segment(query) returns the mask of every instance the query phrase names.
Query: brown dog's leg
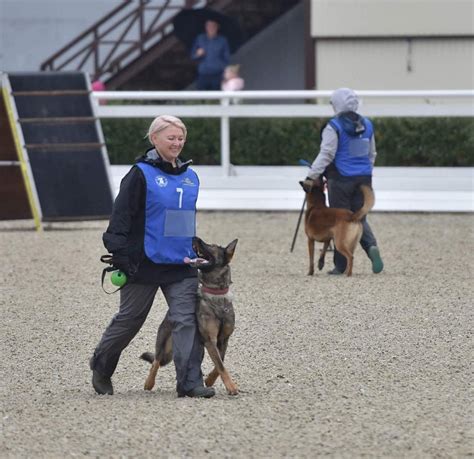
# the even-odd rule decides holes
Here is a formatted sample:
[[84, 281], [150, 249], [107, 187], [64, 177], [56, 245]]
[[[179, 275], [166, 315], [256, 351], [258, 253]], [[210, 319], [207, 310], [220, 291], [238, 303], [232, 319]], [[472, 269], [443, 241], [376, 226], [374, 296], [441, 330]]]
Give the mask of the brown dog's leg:
[[[215, 382], [219, 376], [219, 373], [215, 366], [205, 380], [205, 383], [207, 387], [213, 386]], [[226, 350], [227, 350], [227, 346], [229, 338], [230, 335], [223, 340], [218, 342], [217, 346], [219, 350], [222, 361], [223, 362], [224, 362]]]
[[205, 341], [205, 346], [215, 366], [215, 368], [220, 376], [226, 388], [229, 395], [234, 395], [238, 394], [238, 388], [225, 368], [219, 352], [217, 346], [217, 340], [211, 341]]
[[348, 276], [352, 276], [353, 258], [354, 258], [352, 254], [346, 246], [340, 244], [340, 245], [337, 249], [346, 259], [347, 262], [345, 271], [343, 272]]
[[356, 225], [352, 224], [346, 226], [343, 234], [341, 244], [340, 242], [341, 249], [338, 248], [339, 252], [343, 254], [347, 260], [347, 264], [346, 269], [344, 273], [348, 276], [352, 276], [353, 263], [354, 257], [353, 255], [355, 251], [358, 242], [359, 242], [362, 235], [362, 223], [357, 223]]
[[323, 248], [321, 249], [320, 256], [318, 262], [318, 269], [321, 270], [323, 269], [325, 262], [325, 257], [327, 250], [329, 246], [330, 241], [326, 241], [328, 242], [324, 242]]
[[168, 317], [168, 313], [167, 313], [158, 330], [155, 347], [155, 356], [153, 361], [147, 357], [145, 360], [149, 361], [152, 365], [144, 385], [144, 390], [152, 390], [155, 384], [157, 372], [160, 367], [168, 364], [172, 359], [172, 325]]
[[159, 361], [155, 360], [154, 360], [147, 378], [145, 382], [144, 389], [149, 391], [153, 389], [155, 383], [157, 372], [160, 366]]
[[350, 254], [347, 257], [346, 255], [347, 262], [347, 266], [345, 272], [345, 273], [348, 277], [351, 276], [352, 276], [353, 260], [354, 257]]
[[312, 239], [308, 237], [308, 241], [309, 263], [309, 268], [308, 275], [313, 275], [314, 273], [314, 246], [315, 242], [314, 239]]
[[205, 381], [205, 385], [208, 387], [214, 386], [215, 382], [219, 376], [219, 372], [217, 370], [215, 366], [213, 369], [206, 378]]

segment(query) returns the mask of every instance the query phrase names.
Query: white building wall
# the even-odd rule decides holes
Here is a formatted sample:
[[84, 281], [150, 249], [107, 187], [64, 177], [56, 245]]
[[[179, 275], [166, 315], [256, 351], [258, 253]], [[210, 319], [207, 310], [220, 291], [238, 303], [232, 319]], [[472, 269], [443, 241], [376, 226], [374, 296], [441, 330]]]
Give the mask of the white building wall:
[[311, 8], [312, 32], [313, 37], [369, 36], [444, 35], [469, 35], [473, 33], [473, 20], [474, 0], [312, 0]]
[[345, 86], [363, 89], [466, 89], [474, 88], [474, 48], [472, 39], [385, 39], [350, 40], [332, 39], [316, 41], [316, 80], [318, 89], [331, 89]]
[[346, 86], [362, 89], [468, 89], [474, 87], [474, 0], [311, 0], [311, 34], [314, 41], [316, 89], [325, 89]]

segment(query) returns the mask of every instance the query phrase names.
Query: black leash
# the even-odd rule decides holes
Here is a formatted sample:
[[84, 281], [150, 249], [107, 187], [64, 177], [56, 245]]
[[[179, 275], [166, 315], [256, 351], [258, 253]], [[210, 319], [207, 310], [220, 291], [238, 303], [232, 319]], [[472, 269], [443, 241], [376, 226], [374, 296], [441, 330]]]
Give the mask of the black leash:
[[306, 200], [306, 194], [303, 201], [303, 203], [299, 216], [295, 232], [291, 246], [290, 252], [293, 252], [299, 228], [301, 221], [302, 216], [305, 208]]
[[[291, 246], [290, 251], [291, 252], [293, 252], [299, 228], [301, 221], [302, 216], [305, 208], [306, 200], [306, 193], [305, 195], [302, 206], [299, 216], [295, 232]], [[298, 162], [299, 164], [307, 167], [311, 167], [311, 163], [309, 161], [302, 159], [301, 158]]]
[[100, 261], [107, 264], [111, 265], [111, 266], [104, 268], [102, 272], [101, 279], [101, 284], [102, 288], [106, 294], [111, 294], [115, 293], [123, 288], [125, 285], [122, 286], [111, 292], [106, 291], [104, 287], [104, 280], [107, 273], [117, 271], [119, 270], [113, 266], [113, 256], [109, 254], [100, 257]]

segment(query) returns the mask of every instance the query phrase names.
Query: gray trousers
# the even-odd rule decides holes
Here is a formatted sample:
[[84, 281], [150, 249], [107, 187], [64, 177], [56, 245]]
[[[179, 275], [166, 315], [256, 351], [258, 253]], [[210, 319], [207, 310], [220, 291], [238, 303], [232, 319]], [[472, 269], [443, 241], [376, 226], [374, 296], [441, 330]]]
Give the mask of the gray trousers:
[[[360, 188], [361, 183], [371, 186], [371, 176], [360, 176], [358, 177], [330, 178], [328, 181], [328, 195], [329, 203], [331, 208], [341, 208], [348, 209], [354, 212], [358, 210], [363, 206], [364, 198]], [[370, 247], [377, 245], [376, 239], [371, 229], [366, 217], [361, 220], [363, 227], [363, 233], [360, 242], [361, 246], [367, 254]], [[338, 271], [344, 272], [347, 264], [346, 258], [336, 250], [334, 250], [334, 264]]]
[[128, 284], [120, 290], [120, 307], [103, 334], [91, 360], [91, 368], [106, 376], [111, 377], [115, 370], [122, 352], [136, 335], [144, 323], [149, 312], [158, 289], [161, 288], [167, 302], [169, 310], [169, 318], [173, 326], [172, 338], [173, 342], [173, 358], [176, 370], [177, 391], [188, 391], [203, 384], [201, 365], [204, 354], [203, 345], [198, 331], [196, 314], [198, 279], [194, 277], [170, 284], [162, 285]]

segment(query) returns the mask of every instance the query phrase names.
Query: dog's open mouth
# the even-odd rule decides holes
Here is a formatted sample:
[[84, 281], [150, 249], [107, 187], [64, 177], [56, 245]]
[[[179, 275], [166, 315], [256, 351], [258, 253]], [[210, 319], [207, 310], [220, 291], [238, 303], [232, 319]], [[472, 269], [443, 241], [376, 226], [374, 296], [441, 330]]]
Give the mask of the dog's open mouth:
[[213, 255], [212, 251], [208, 248], [207, 244], [198, 237], [194, 237], [192, 243], [192, 247], [196, 255], [196, 258], [185, 257], [183, 261], [187, 264], [193, 267], [206, 271], [211, 270], [214, 266], [216, 262], [215, 258]]
[[184, 263], [196, 268], [200, 268], [200, 267], [209, 265], [211, 261], [205, 260], [207, 259], [201, 257], [197, 257], [192, 259], [188, 257], [185, 257], [183, 261], [184, 261]]

